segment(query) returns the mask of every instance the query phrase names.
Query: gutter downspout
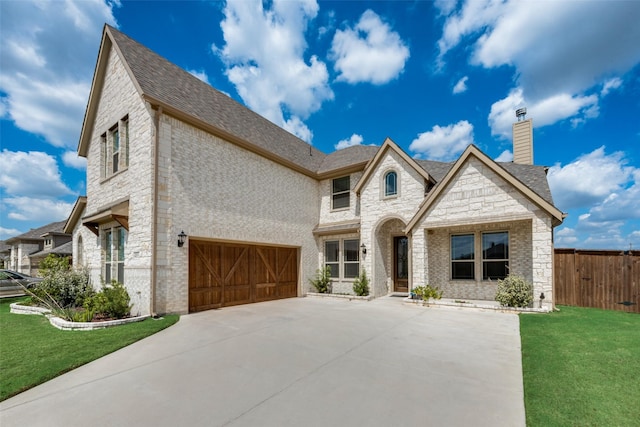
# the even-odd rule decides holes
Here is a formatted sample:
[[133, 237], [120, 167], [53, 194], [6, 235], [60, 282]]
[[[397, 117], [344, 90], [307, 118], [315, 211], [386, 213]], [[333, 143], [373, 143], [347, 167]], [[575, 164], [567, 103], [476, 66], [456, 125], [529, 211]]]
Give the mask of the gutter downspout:
[[159, 150], [159, 121], [163, 111], [162, 106], [158, 106], [154, 119], [154, 129], [155, 133], [154, 140], [154, 155], [153, 178], [152, 226], [151, 239], [151, 278], [150, 301], [150, 313], [153, 318], [157, 318], [156, 307], [156, 296], [157, 274], [157, 231], [158, 201], [158, 172]]

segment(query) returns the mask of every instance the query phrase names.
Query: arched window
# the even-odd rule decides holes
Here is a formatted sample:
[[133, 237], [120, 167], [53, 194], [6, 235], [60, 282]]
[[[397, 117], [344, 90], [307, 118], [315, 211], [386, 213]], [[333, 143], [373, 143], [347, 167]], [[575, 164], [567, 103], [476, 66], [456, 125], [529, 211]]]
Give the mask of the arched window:
[[397, 195], [397, 175], [395, 171], [391, 171], [386, 174], [384, 178], [385, 186], [385, 194], [384, 192], [385, 197]]

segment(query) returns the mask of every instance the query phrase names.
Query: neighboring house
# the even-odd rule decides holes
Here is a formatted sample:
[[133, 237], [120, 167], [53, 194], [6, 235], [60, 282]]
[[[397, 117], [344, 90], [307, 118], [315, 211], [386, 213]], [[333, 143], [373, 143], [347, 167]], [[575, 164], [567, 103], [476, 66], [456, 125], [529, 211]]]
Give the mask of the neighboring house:
[[521, 275], [534, 284], [535, 303], [544, 292], [544, 307], [553, 306], [553, 228], [562, 222], [564, 216], [553, 204], [544, 168], [532, 165], [531, 119], [514, 123], [516, 163], [496, 163], [475, 146], [469, 146], [456, 162], [415, 161], [389, 138], [380, 147], [356, 146], [326, 155], [256, 114], [110, 26], [105, 27], [78, 148], [79, 155], [87, 158], [87, 196], [79, 198], [64, 229], [73, 235], [75, 264], [88, 266], [96, 283], [117, 279], [126, 285], [138, 313], [188, 312], [306, 294], [318, 267], [331, 267], [334, 292], [352, 293], [353, 278], [366, 269], [374, 296], [406, 291], [426, 283], [443, 288], [445, 298], [494, 299], [497, 279], [512, 273]]
[[0, 268], [4, 269], [8, 268], [8, 266], [10, 258], [11, 251], [11, 247], [7, 245], [4, 241], [0, 241]]
[[6, 246], [4, 254], [8, 253], [5, 263], [5, 268], [32, 276], [37, 276], [40, 262], [48, 255], [52, 253], [61, 256], [71, 256], [72, 251], [71, 234], [63, 231], [66, 221], [52, 223], [29, 231], [20, 235], [10, 238], [3, 242]]

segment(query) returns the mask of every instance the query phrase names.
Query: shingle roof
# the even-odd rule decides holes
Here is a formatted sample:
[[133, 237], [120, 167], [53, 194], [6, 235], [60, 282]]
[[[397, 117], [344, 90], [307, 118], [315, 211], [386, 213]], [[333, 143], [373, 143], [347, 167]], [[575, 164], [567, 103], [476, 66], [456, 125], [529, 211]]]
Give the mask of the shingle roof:
[[170, 106], [189, 116], [237, 137], [255, 146], [314, 173], [318, 170], [326, 155], [299, 138], [281, 128], [195, 77], [186, 71], [145, 47], [114, 28], [107, 25], [107, 29], [124, 58], [140, 87], [144, 95]]
[[48, 233], [57, 233], [64, 234], [63, 229], [66, 221], [62, 221], [58, 222], [54, 222], [38, 228], [32, 229], [27, 232], [22, 234], [5, 240], [5, 243], [10, 243], [14, 241], [25, 240], [43, 240], [42, 235]]
[[[510, 162], [497, 162], [497, 164], [504, 168], [508, 172], [545, 200], [553, 205], [553, 198], [549, 187], [545, 169], [543, 166], [517, 164]], [[438, 182], [442, 180], [450, 168], [453, 166], [454, 162], [442, 162], [427, 160], [418, 160], [418, 163]]]
[[323, 161], [318, 170], [318, 173], [321, 174], [358, 164], [365, 163], [372, 159], [380, 147], [376, 146], [366, 146], [358, 145], [338, 150], [326, 156]]
[[54, 248], [44, 250], [30, 254], [30, 256], [35, 257], [44, 257], [50, 254], [54, 254], [63, 256], [66, 255], [72, 255], [72, 241], [70, 241], [65, 243]]

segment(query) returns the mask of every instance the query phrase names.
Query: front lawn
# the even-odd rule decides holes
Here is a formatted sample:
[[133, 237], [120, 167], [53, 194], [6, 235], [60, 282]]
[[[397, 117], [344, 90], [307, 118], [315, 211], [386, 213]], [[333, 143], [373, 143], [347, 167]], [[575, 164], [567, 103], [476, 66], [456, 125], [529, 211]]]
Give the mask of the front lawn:
[[10, 313], [10, 304], [25, 298], [17, 298], [0, 300], [0, 385], [0, 401], [55, 377], [155, 333], [177, 322], [180, 316], [170, 315], [158, 320], [151, 319], [110, 328], [91, 331], [61, 331], [50, 325], [48, 319], [41, 315], [22, 315]]
[[543, 315], [520, 315], [526, 416], [528, 426], [637, 426], [640, 421], [640, 314], [585, 308], [562, 306], [559, 312]]

